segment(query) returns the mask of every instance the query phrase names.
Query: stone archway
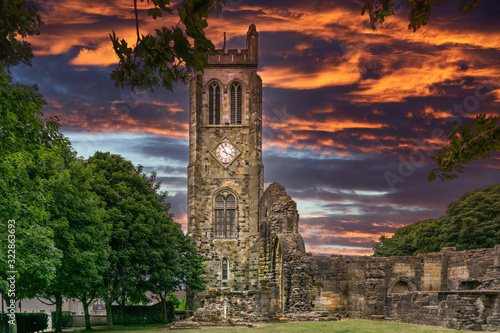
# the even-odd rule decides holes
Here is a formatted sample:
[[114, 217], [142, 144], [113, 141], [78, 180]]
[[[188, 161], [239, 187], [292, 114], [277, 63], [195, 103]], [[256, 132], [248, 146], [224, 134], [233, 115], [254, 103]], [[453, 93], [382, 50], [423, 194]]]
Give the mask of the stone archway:
[[418, 290], [417, 286], [413, 281], [413, 280], [406, 276], [400, 276], [395, 278], [394, 278], [389, 284], [387, 288], [387, 294], [398, 293], [404, 293], [413, 292]]
[[272, 265], [273, 278], [278, 288], [279, 292], [278, 302], [277, 303], [280, 311], [282, 312], [284, 308], [283, 305], [283, 255], [280, 242], [278, 238], [276, 238], [273, 248]]

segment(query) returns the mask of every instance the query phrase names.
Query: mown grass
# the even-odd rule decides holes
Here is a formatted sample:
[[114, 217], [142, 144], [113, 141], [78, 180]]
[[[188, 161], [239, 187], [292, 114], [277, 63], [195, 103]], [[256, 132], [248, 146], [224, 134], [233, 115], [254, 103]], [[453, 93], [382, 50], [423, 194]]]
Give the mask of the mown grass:
[[[195, 333], [216, 333], [220, 332], [229, 333], [293, 333], [384, 333], [424, 333], [455, 332], [465, 333], [470, 331], [456, 331], [440, 327], [405, 324], [365, 320], [345, 320], [336, 322], [305, 322], [281, 324], [273, 324], [255, 328], [232, 328], [224, 327], [208, 328], [189, 330], [166, 330], [156, 325], [148, 325], [147, 327], [127, 326], [116, 326], [114, 329], [120, 333], [158, 333], [162, 332]], [[106, 327], [97, 327], [92, 331], [104, 331]], [[73, 332], [90, 332], [80, 329], [74, 329]]]

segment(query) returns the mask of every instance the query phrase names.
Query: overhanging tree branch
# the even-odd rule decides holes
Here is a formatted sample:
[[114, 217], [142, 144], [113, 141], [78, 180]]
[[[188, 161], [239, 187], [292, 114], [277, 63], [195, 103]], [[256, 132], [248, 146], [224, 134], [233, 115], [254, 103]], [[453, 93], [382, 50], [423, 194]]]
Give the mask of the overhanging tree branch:
[[[208, 15], [215, 9], [218, 13], [225, 0], [184, 0], [177, 9], [180, 20], [176, 26], [168, 27], [163, 26], [159, 29], [155, 29], [156, 35], [140, 35], [139, 28], [139, 13], [137, 7], [137, 0], [134, 0], [134, 5], [137, 40], [135, 46], [129, 47], [125, 39], [119, 40], [114, 31], [110, 35], [114, 50], [119, 59], [118, 67], [113, 71], [111, 76], [116, 86], [129, 87], [134, 91], [141, 90], [148, 90], [152, 91], [161, 85], [168, 90], [172, 90], [174, 82], [180, 81], [186, 83], [188, 78], [193, 72], [202, 71], [208, 64], [205, 54], [215, 52], [215, 47], [212, 42], [205, 37], [204, 30], [208, 25], [207, 21]], [[157, 20], [164, 13], [172, 14], [173, 10], [169, 0], [150, 0], [154, 6], [148, 10], [148, 15]]]
[[460, 127], [456, 125], [451, 128], [448, 135], [449, 139], [449, 146], [445, 147], [432, 158], [438, 163], [438, 167], [432, 170], [428, 177], [429, 181], [435, 180], [438, 176], [442, 181], [456, 178], [458, 173], [463, 172], [463, 165], [469, 163], [474, 160], [490, 158], [492, 153], [500, 150], [500, 122], [498, 117], [490, 116], [487, 119], [485, 114], [478, 115], [473, 123]]

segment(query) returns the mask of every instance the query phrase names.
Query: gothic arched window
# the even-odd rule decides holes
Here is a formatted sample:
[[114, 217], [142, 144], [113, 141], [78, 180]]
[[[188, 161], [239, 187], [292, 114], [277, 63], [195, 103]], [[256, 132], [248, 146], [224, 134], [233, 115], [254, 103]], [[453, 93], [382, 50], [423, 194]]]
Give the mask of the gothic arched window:
[[222, 280], [227, 280], [228, 278], [228, 270], [229, 272], [228, 265], [228, 261], [225, 259], [223, 259], [222, 264]]
[[242, 122], [242, 88], [240, 83], [236, 82], [231, 85], [230, 93], [231, 95], [231, 111], [230, 116], [231, 124], [236, 124], [240, 125]]
[[221, 107], [220, 109], [221, 100], [220, 87], [217, 83], [213, 82], [209, 87], [209, 125], [218, 125], [220, 124], [221, 114]]
[[220, 193], [215, 199], [215, 238], [234, 238], [236, 235], [236, 201], [234, 195], [229, 194], [225, 197]]

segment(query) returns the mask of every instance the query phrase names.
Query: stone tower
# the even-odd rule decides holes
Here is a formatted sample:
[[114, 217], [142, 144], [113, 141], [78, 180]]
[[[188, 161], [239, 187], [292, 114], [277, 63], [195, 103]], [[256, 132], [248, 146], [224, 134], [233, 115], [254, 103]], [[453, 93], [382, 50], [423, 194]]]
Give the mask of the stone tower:
[[258, 34], [254, 24], [251, 24], [247, 33], [247, 49], [239, 50], [218, 50], [216, 55], [208, 55], [209, 67], [191, 79], [189, 85], [189, 154], [188, 177], [188, 231], [200, 255], [207, 259], [206, 266], [208, 284], [206, 292], [188, 292], [188, 306], [193, 310], [200, 306], [203, 296], [210, 292], [243, 292], [259, 290], [259, 236], [258, 232], [259, 202], [263, 190], [262, 138], [262, 81], [257, 73], [258, 59]]

